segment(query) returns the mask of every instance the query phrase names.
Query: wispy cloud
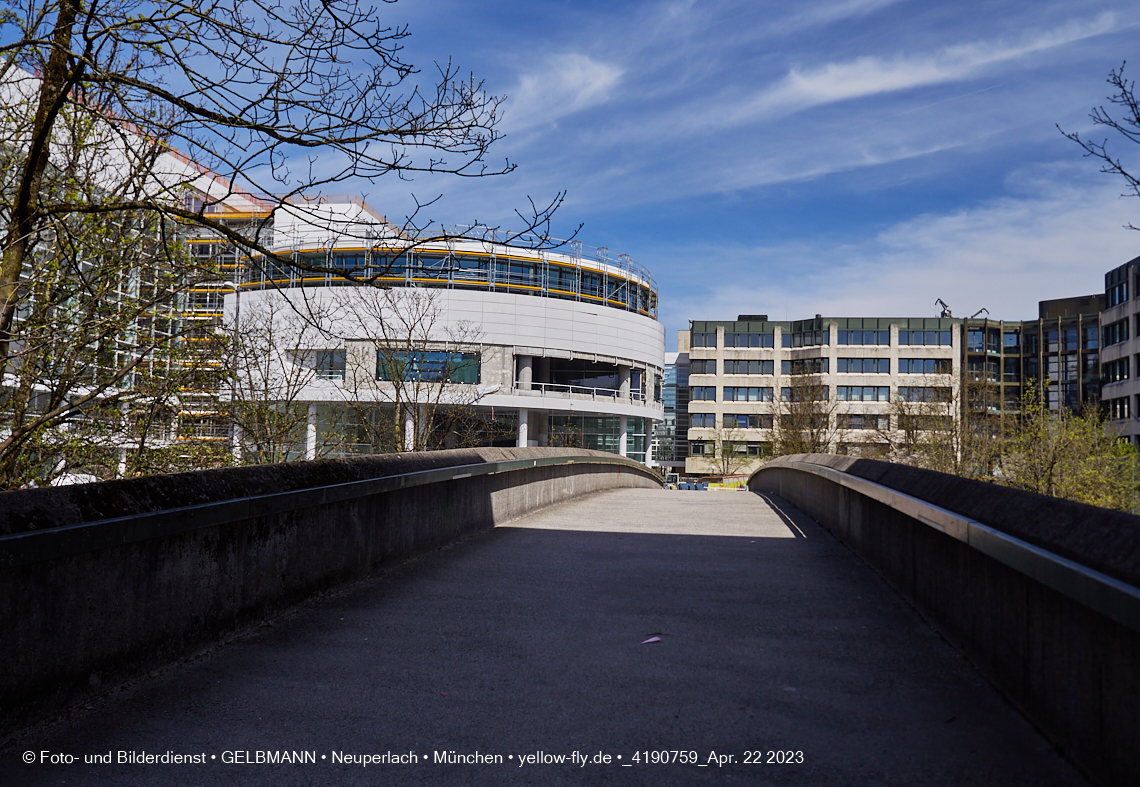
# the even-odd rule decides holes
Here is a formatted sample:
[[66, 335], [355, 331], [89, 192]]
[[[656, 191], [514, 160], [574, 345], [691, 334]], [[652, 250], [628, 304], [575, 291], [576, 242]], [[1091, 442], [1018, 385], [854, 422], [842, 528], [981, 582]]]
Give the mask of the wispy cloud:
[[1122, 227], [1140, 213], [1140, 200], [1121, 199], [1118, 186], [1105, 179], [1075, 185], [1073, 168], [1058, 167], [1016, 176], [1009, 187], [1023, 194], [988, 201], [967, 209], [928, 214], [896, 224], [871, 237], [850, 242], [797, 242], [773, 247], [706, 249], [701, 253], [735, 271], [708, 270], [705, 278], [714, 283], [732, 275], [736, 284], [731, 288], [688, 282], [681, 288], [665, 282], [662, 301], [669, 313], [663, 316], [673, 332], [691, 319], [727, 319], [739, 313], [767, 313], [774, 319], [798, 319], [818, 313], [836, 316], [936, 316], [935, 299], [940, 297], [952, 306], [956, 316], [968, 316], [985, 306], [998, 319], [1028, 319], [1037, 316], [1037, 301], [1102, 291], [1104, 272], [1140, 254], [1140, 234]]
[[975, 76], [988, 67], [1113, 30], [1115, 16], [1104, 12], [1093, 21], [1072, 21], [1053, 30], [1028, 36], [1017, 42], [995, 41], [964, 44], [947, 47], [934, 55], [902, 56], [887, 59], [877, 56], [868, 56], [841, 63], [831, 63], [815, 68], [792, 68], [783, 79], [761, 93], [737, 114], [738, 119], [750, 119], [759, 116], [781, 116], [811, 107], [883, 93], [960, 80]]
[[601, 62], [581, 53], [567, 53], [548, 57], [535, 69], [520, 76], [517, 86], [508, 92], [504, 122], [504, 129], [514, 131], [553, 123], [560, 118], [606, 101], [611, 91], [621, 79], [622, 69], [614, 65]]

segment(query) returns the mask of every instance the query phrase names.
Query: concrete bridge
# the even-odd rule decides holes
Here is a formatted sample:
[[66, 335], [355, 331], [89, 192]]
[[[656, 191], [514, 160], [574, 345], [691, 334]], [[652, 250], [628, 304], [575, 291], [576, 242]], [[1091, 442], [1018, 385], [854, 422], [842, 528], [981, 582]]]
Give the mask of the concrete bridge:
[[[871, 522], [853, 501], [853, 494], [894, 495], [891, 518], [942, 525], [938, 535], [954, 541], [955, 525], [897, 490], [854, 492], [860, 467], [805, 469], [810, 460], [786, 462], [753, 479], [753, 493], [664, 491], [628, 462], [517, 451], [491, 462], [437, 465], [367, 481], [422, 539], [388, 550], [401, 558], [376, 560], [376, 544], [358, 540], [359, 569], [334, 571], [336, 583], [268, 559], [266, 549], [289, 544], [295, 559], [321, 565], [323, 552], [284, 530], [311, 527], [296, 512], [364, 505], [344, 488], [364, 481], [326, 478], [319, 505], [309, 489], [248, 496], [244, 515], [229, 498], [101, 520], [113, 544], [50, 527], [14, 532], [46, 511], [88, 519], [99, 503], [52, 491], [29, 503], [8, 501], [8, 536], [0, 538], [5, 570], [5, 657], [17, 665], [4, 687], [7, 740], [0, 754], [0, 784], [683, 784], [1064, 785], [1129, 783], [1130, 752], [1116, 750], [1140, 733], [1114, 708], [1093, 732], [1112, 756], [1090, 766], [1082, 741], [1066, 740], [995, 672], [977, 642], [953, 643], [958, 631], [872, 554]], [[84, 564], [117, 551], [144, 574], [198, 571], [191, 593], [169, 577], [161, 587], [184, 608], [157, 606], [157, 617], [197, 618], [198, 635], [155, 619], [142, 601], [51, 590], [67, 580], [114, 592], [109, 563]], [[1102, 594], [1092, 615], [1124, 613], [1107, 646], [1091, 631], [1081, 646], [1102, 651], [1097, 678], [1136, 714], [1135, 679], [1118, 678], [1107, 661], [1134, 671], [1135, 641], [1125, 597]], [[487, 505], [479, 522], [434, 541], [426, 535], [443, 491], [467, 488], [467, 507]], [[123, 642], [148, 639], [146, 627], [183, 644], [146, 661]], [[252, 561], [271, 565], [278, 601], [251, 591]], [[900, 539], [921, 573], [944, 576], [912, 533]], [[114, 631], [121, 671], [97, 632], [67, 630], [87, 620]], [[36, 638], [86, 654], [72, 661], [34, 650]], [[776, 488], [822, 518], [830, 505], [844, 509], [822, 525], [771, 491]], [[156, 564], [146, 551], [156, 537], [179, 559]], [[157, 509], [162, 495], [118, 490], [144, 509]], [[280, 487], [283, 479], [246, 477], [242, 485]], [[228, 509], [230, 525], [201, 522], [203, 511], [220, 520]], [[212, 483], [191, 477], [181, 486], [208, 490]], [[37, 672], [69, 688], [53, 693]], [[125, 584], [139, 584], [131, 569], [119, 566]], [[217, 565], [202, 565], [202, 538]], [[301, 600], [288, 584], [317, 589]], [[848, 475], [847, 487], [823, 471]], [[1056, 624], [1046, 636], [1069, 636]]]

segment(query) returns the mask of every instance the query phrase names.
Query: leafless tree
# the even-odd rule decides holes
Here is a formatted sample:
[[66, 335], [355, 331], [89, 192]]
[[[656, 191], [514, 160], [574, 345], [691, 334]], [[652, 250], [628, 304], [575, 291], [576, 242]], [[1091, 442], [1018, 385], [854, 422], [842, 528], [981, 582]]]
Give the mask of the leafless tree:
[[[347, 352], [347, 369], [344, 389], [347, 405], [354, 414], [360, 441], [376, 452], [422, 450], [478, 444], [494, 426], [473, 409], [486, 390], [480, 383], [480, 327], [469, 323], [444, 324], [439, 289], [357, 287], [341, 289], [337, 299]], [[484, 347], [481, 352], [499, 352]]]
[[[500, 100], [448, 62], [428, 79], [400, 57], [407, 28], [386, 22], [388, 11], [354, 0], [178, 0], [158, 5], [140, 0], [13, 0], [0, 10], [5, 35], [0, 48], [0, 350], [4, 423], [0, 429], [0, 487], [22, 484], [59, 465], [52, 455], [64, 428], [92, 418], [92, 413], [119, 414], [136, 374], [191, 331], [171, 315], [182, 293], [218, 272], [186, 253], [186, 235], [206, 232], [262, 265], [320, 270], [366, 281], [383, 275], [382, 268], [334, 269], [275, 252], [274, 227], [283, 220], [301, 220], [332, 235], [376, 234], [376, 224], [336, 223], [321, 206], [320, 196], [344, 182], [433, 174], [473, 177], [508, 173], [514, 165], [487, 159], [498, 132]], [[468, 233], [543, 246], [560, 194], [547, 203], [531, 204], [514, 232], [477, 225]], [[418, 207], [400, 227], [381, 222], [382, 232], [405, 250], [449, 235], [424, 221]], [[236, 209], [253, 217], [239, 225], [230, 219]]]
[[776, 404], [773, 431], [773, 452], [777, 455], [808, 453], [824, 453], [834, 451], [840, 435], [836, 416], [840, 408], [839, 403], [831, 396], [830, 387], [820, 375], [802, 374], [783, 379], [786, 383]]
[[[1107, 81], [1115, 91], [1106, 98], [1110, 107], [1100, 106], [1094, 107], [1090, 116], [1095, 126], [1102, 126], [1118, 135], [1117, 139], [1140, 145], [1140, 106], [1135, 93], [1135, 83], [1125, 77], [1124, 70], [1126, 63], [1122, 63], [1120, 68], [1111, 70]], [[1123, 178], [1127, 186], [1125, 196], [1140, 197], [1140, 170], [1125, 164], [1120, 155], [1109, 151], [1108, 137], [1100, 141], [1081, 136], [1076, 132], [1066, 132], [1058, 126], [1062, 134], [1082, 147], [1086, 155], [1100, 161], [1101, 172], [1117, 175]], [[1129, 229], [1140, 229], [1129, 222]]]

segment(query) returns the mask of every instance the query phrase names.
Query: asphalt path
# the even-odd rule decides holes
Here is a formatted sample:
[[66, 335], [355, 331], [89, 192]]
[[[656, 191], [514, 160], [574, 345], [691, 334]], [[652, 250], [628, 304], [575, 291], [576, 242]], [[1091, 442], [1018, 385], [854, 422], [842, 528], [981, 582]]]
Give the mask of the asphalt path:
[[666, 785], [711, 784], [1051, 786], [1086, 784], [1070, 765], [883, 581], [815, 523], [785, 503], [749, 493], [639, 490], [611, 491], [559, 506], [412, 560], [345, 592], [326, 596], [257, 630], [129, 686], [56, 723], [33, 731], [0, 754], [0, 784], [7, 785], [455, 785]]

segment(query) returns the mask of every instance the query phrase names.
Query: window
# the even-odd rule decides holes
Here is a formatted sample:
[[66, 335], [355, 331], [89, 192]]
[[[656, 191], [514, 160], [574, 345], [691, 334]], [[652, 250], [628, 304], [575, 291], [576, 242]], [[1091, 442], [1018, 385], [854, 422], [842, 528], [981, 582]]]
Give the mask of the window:
[[829, 387], [826, 385], [806, 385], [808, 386], [790, 387], [785, 387], [781, 388], [781, 401], [786, 402], [809, 401], [829, 401]]
[[769, 414], [725, 414], [723, 417], [723, 427], [727, 429], [767, 429], [772, 428], [773, 420], [773, 416]]
[[924, 414], [904, 413], [899, 416], [899, 429], [906, 432], [927, 431], [949, 431], [953, 428], [954, 420], [953, 416]]
[[781, 374], [786, 375], [821, 374], [829, 371], [829, 358], [806, 358], [805, 359], [783, 360], [781, 367]]
[[[1085, 326], [1085, 337], [1084, 341], [1085, 349], [1091, 350], [1095, 350], [1099, 348], [1099, 328], [1095, 326]], [[1138, 315], [1138, 327], [1140, 327], [1140, 315]], [[1140, 330], [1136, 332], [1140, 335]]]
[[715, 375], [717, 363], [716, 359], [694, 359], [690, 361], [691, 369], [691, 374], [708, 374]]
[[724, 366], [724, 374], [736, 374], [769, 375], [773, 374], [774, 364], [773, 360], [726, 360]]
[[715, 332], [709, 333], [701, 333], [693, 332], [691, 335], [691, 347], [717, 347], [717, 335]]
[[305, 368], [314, 370], [316, 379], [331, 380], [344, 380], [346, 368], [346, 351], [342, 349], [324, 349], [320, 350], [294, 350], [290, 351], [294, 363]]
[[711, 413], [690, 413], [690, 428], [715, 428], [715, 414]]
[[1128, 286], [1127, 281], [1123, 281], [1106, 289], [1106, 309], [1115, 306], [1128, 300]]
[[865, 374], [890, 374], [890, 365], [890, 358], [839, 358], [837, 372], [842, 373]]
[[[940, 331], [933, 331], [899, 330], [899, 345], [951, 346], [951, 336], [951, 331], [946, 330]], [[981, 329], [970, 329], [969, 334], [969, 341], [973, 341], [977, 333], [977, 351], [981, 351], [983, 338]]]
[[725, 333], [725, 347], [739, 347], [737, 348], [749, 347], [753, 348], [764, 347], [769, 348], [773, 347], [774, 334], [763, 334]]
[[1003, 352], [1006, 354], [1018, 354], [1020, 351], [1020, 332], [1016, 330], [1006, 330], [1003, 334]]
[[890, 345], [890, 331], [852, 331], [840, 330], [838, 333], [838, 345]]
[[1128, 397], [1121, 397], [1121, 398], [1105, 400], [1109, 420], [1122, 420], [1130, 418], [1130, 401]]
[[950, 374], [952, 370], [952, 359], [899, 358], [899, 373], [904, 374]]
[[766, 443], [755, 442], [725, 441], [724, 446], [724, 450], [726, 454], [730, 453], [739, 456], [764, 456], [770, 454], [770, 444]]
[[885, 431], [889, 429], [889, 416], [877, 414], [839, 414], [838, 419], [838, 428], [842, 429], [855, 430], [875, 429]]
[[723, 401], [727, 402], [732, 401], [772, 401], [773, 391], [772, 387], [750, 387], [739, 386], [735, 387], [724, 387], [723, 392]]
[[1103, 345], [1106, 347], [1122, 342], [1128, 339], [1128, 320], [1122, 320], [1104, 327], [1104, 338]]
[[889, 401], [889, 386], [837, 386], [837, 397], [839, 401], [880, 401], [884, 402]]
[[691, 401], [716, 401], [716, 386], [690, 386]]
[[898, 401], [905, 402], [949, 402], [951, 398], [950, 387], [930, 387], [898, 386]]
[[1129, 379], [1129, 374], [1130, 358], [1124, 358], [1119, 360], [1107, 362], [1102, 365], [1102, 380], [1106, 383], [1111, 383]]
[[425, 351], [421, 350], [388, 352], [382, 350], [377, 352], [377, 380], [397, 380], [470, 384], [477, 384], [480, 380], [480, 353], [467, 353], [452, 351]]
[[689, 446], [689, 452], [690, 456], [694, 456], [713, 455], [713, 445], [707, 441], [690, 441]]

